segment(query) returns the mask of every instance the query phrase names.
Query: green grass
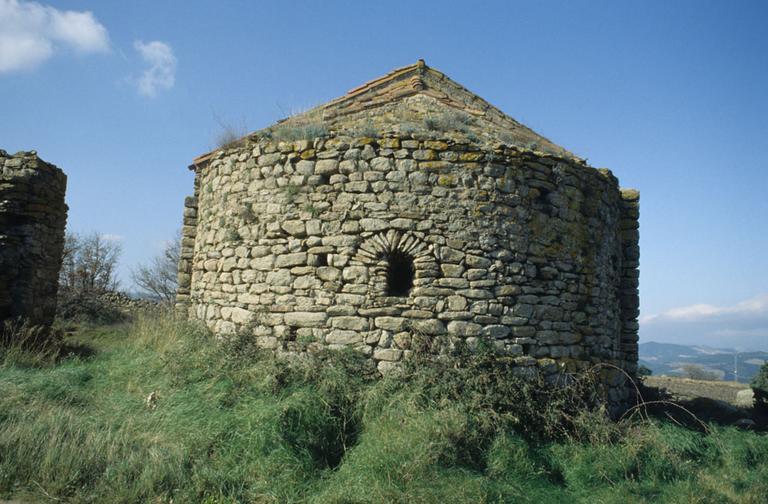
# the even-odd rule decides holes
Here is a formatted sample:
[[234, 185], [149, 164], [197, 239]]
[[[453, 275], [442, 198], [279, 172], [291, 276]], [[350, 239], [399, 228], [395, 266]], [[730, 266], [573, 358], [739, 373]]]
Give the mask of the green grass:
[[[764, 502], [768, 491], [768, 440], [765, 435], [713, 426], [704, 434], [657, 419], [610, 424], [598, 413], [568, 409], [583, 404], [555, 392], [513, 389], [503, 362], [458, 360], [449, 365], [429, 363], [379, 381], [365, 361], [351, 353], [322, 354], [313, 360], [281, 360], [262, 353], [243, 338], [221, 344], [199, 327], [164, 317], [144, 317], [128, 325], [88, 329], [76, 335], [72, 348], [91, 347], [96, 353], [73, 352], [59, 360], [7, 358], [7, 350], [0, 350], [0, 498], [77, 502], [297, 502], [330, 503], [428, 502], [579, 502], [600, 503], [651, 502]], [[147, 405], [147, 396], [155, 392], [156, 402]]]

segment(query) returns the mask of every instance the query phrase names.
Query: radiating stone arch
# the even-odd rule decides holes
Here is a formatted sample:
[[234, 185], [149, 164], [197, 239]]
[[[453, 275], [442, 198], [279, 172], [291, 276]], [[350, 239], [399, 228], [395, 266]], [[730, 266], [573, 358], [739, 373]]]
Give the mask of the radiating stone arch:
[[370, 236], [360, 244], [353, 259], [361, 264], [368, 266], [370, 275], [370, 294], [374, 297], [389, 297], [388, 293], [392, 280], [389, 276], [393, 258], [408, 257], [413, 265], [413, 286], [419, 286], [425, 278], [433, 278], [438, 270], [433, 245], [426, 242], [418, 236], [411, 232], [403, 232], [393, 229]]

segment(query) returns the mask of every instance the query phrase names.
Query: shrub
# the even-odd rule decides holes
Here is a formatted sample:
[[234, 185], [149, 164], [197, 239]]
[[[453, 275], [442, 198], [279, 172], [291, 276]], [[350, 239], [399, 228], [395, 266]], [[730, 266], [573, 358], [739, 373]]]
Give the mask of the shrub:
[[106, 293], [86, 292], [66, 292], [58, 297], [57, 316], [61, 321], [67, 322], [93, 324], [112, 324], [125, 321], [128, 317], [125, 313], [105, 296]]
[[245, 203], [241, 208], [238, 213], [239, 217], [243, 220], [245, 224], [251, 224], [257, 221], [257, 217], [253, 210], [251, 203]]
[[499, 135], [499, 139], [508, 146], [511, 146], [516, 144], [517, 143], [515, 137], [510, 133], [506, 131], [502, 131]]
[[59, 277], [59, 291], [60, 295], [88, 293], [98, 293], [116, 290], [118, 286], [118, 282], [116, 274], [117, 264], [122, 249], [118, 242], [109, 240], [107, 236], [96, 232], [85, 235], [81, 235], [73, 233], [66, 233], [62, 264]]
[[151, 299], [166, 303], [172, 303], [175, 299], [178, 283], [178, 265], [181, 254], [182, 235], [180, 230], [173, 239], [165, 243], [163, 251], [152, 259], [150, 264], [140, 264], [132, 273], [132, 279], [140, 292]]
[[284, 194], [288, 203], [293, 203], [301, 188], [297, 184], [290, 183], [283, 187]]
[[[557, 384], [546, 380], [542, 374], [535, 371], [521, 375], [519, 365], [511, 358], [498, 355], [491, 349], [481, 347], [471, 351], [465, 347], [459, 347], [450, 355], [435, 357], [427, 353], [417, 353], [416, 357], [406, 362], [403, 371], [393, 380], [386, 380], [382, 386], [410, 391], [423, 405], [462, 404], [469, 412], [481, 437], [488, 438], [489, 433], [505, 430], [512, 430], [530, 439], [561, 439], [571, 436], [581, 436], [579, 414], [601, 411], [601, 402], [594, 372], [586, 372], [578, 376], [559, 374]], [[485, 447], [476, 439], [467, 441], [467, 454]], [[392, 394], [393, 390], [386, 390], [382, 400]], [[602, 412], [599, 416], [607, 421], [607, 416]]]
[[360, 137], [377, 138], [379, 135], [379, 131], [370, 119], [358, 127], [349, 132], [353, 137]]
[[329, 131], [326, 125], [317, 121], [316, 123], [311, 123], [295, 125], [289, 125], [287, 124], [279, 126], [272, 130], [271, 135], [275, 140], [284, 141], [310, 140], [328, 135]]
[[216, 114], [214, 114], [214, 118], [220, 128], [215, 138], [215, 143], [217, 148], [225, 150], [238, 146], [246, 135], [248, 131], [244, 120], [236, 125], [224, 120]]
[[111, 303], [103, 295], [116, 291], [118, 286], [117, 273], [117, 263], [122, 249], [118, 242], [108, 240], [105, 235], [95, 232], [85, 235], [66, 233], [63, 257], [59, 278], [57, 317], [65, 321], [86, 322], [104, 324], [122, 320], [125, 316]]
[[755, 408], [763, 411], [768, 412], [768, 362], [765, 362], [760, 369], [751, 382], [751, 386], [754, 392], [755, 400]]
[[476, 123], [476, 119], [472, 116], [464, 112], [458, 111], [446, 111], [438, 114], [428, 115], [424, 118], [424, 126], [427, 130], [442, 131], [453, 131], [468, 132], [468, 126]]
[[40, 326], [31, 326], [26, 321], [16, 320], [6, 320], [0, 326], [0, 366], [13, 365], [23, 367], [38, 367], [48, 365], [54, 362], [59, 355], [62, 347], [62, 336], [60, 331]]
[[719, 380], [722, 376], [716, 371], [707, 369], [700, 365], [694, 364], [686, 364], [682, 366], [683, 374], [685, 377], [696, 380], [713, 381]]
[[237, 230], [232, 228], [230, 228], [226, 230], [225, 236], [225, 240], [233, 242], [237, 242], [241, 240], [241, 236]]

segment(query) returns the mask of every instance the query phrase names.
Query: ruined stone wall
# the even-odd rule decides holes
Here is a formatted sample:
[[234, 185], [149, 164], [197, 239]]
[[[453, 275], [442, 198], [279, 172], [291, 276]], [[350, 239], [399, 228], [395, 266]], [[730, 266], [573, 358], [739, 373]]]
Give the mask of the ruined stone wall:
[[621, 219], [620, 224], [622, 243], [621, 295], [622, 349], [624, 360], [622, 367], [633, 375], [636, 373], [638, 360], [638, 349], [639, 283], [639, 191], [624, 188], [621, 192]]
[[[586, 369], [599, 363], [611, 363], [633, 373], [637, 357], [637, 193], [622, 193], [609, 170], [597, 170], [568, 159], [501, 146], [490, 149], [472, 143], [410, 138], [368, 138], [262, 143], [220, 153], [196, 172], [196, 196], [187, 200], [180, 305], [221, 335], [239, 332], [252, 336], [261, 346], [289, 352], [350, 345], [374, 359], [383, 373], [408, 356], [419, 339], [441, 339], [449, 344], [463, 342], [472, 347], [485, 338], [501, 353], [514, 357], [522, 370], [538, 369], [548, 374]], [[628, 396], [626, 384], [619, 371], [605, 370], [611, 401], [617, 405]]]
[[65, 203], [66, 177], [60, 169], [41, 160], [34, 152], [21, 152], [11, 156], [0, 149], [0, 321], [21, 317], [36, 325], [50, 325], [55, 315], [59, 272], [61, 264], [67, 209]]

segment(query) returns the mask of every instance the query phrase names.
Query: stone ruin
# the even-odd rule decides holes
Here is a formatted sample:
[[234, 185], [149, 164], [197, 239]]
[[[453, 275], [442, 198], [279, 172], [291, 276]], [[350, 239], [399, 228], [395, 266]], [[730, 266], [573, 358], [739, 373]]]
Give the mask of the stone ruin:
[[638, 316], [638, 191], [621, 189], [610, 170], [595, 168], [521, 124], [421, 61], [355, 88], [343, 96], [194, 160], [194, 196], [186, 198], [177, 306], [221, 335], [241, 333], [263, 347], [286, 353], [351, 346], [374, 360], [382, 374], [393, 368], [427, 339], [474, 347], [484, 339], [500, 353], [511, 357], [523, 375], [535, 370], [547, 376], [609, 364], [600, 374], [612, 409], [619, 411], [632, 395], [626, 375], [636, 375]]
[[0, 325], [9, 320], [24, 320], [33, 325], [49, 326], [55, 318], [59, 271], [61, 267], [67, 209], [65, 202], [66, 176], [59, 168], [40, 159], [34, 151], [11, 155], [0, 149]]

